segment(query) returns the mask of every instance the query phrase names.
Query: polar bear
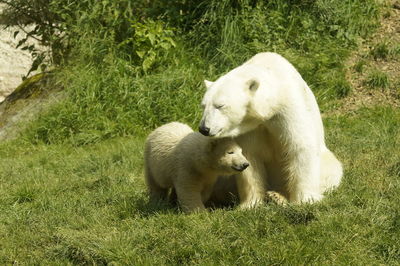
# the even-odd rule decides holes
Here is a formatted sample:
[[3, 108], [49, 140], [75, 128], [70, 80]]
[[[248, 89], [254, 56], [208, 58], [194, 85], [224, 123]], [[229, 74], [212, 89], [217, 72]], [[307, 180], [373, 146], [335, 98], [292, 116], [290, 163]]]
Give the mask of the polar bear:
[[195, 132], [187, 125], [177, 122], [171, 122], [156, 129], [148, 136], [145, 146], [145, 177], [151, 199], [166, 198], [170, 188], [175, 190], [178, 201], [185, 212], [201, 211], [205, 209], [204, 204], [210, 196], [218, 176], [229, 175], [235, 174], [243, 171], [250, 165], [243, 155], [241, 147], [231, 138], [212, 139]]
[[318, 104], [311, 90], [296, 69], [283, 57], [275, 53], [266, 52], [256, 55], [242, 65], [230, 71], [213, 82], [205, 80], [207, 90], [202, 100], [203, 114], [199, 127], [200, 134], [215, 138], [234, 137], [243, 150], [244, 155], [250, 163], [249, 169], [236, 176], [241, 208], [247, 208], [252, 207], [260, 203], [264, 197], [267, 190], [275, 191], [285, 196], [289, 202], [314, 202], [322, 199], [324, 192], [339, 185], [342, 175], [342, 168], [341, 164], [326, 146], [324, 139], [324, 131]]

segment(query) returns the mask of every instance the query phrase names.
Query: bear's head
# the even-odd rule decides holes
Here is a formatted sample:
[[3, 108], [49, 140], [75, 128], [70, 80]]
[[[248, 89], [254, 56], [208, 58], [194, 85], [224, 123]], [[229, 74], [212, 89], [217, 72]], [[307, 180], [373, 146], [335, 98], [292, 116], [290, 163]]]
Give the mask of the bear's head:
[[233, 139], [229, 138], [222, 138], [218, 139], [210, 139], [209, 143], [210, 153], [210, 157], [212, 168], [222, 175], [228, 175], [243, 171], [249, 166], [249, 163], [245, 157], [242, 153], [242, 149]]
[[277, 103], [274, 88], [266, 83], [267, 71], [253, 66], [241, 66], [221, 77], [217, 81], [213, 82], [205, 80], [205, 84], [207, 89], [202, 101], [203, 115], [199, 127], [199, 132], [204, 135], [218, 138], [225, 137], [235, 137], [254, 129], [274, 115]]

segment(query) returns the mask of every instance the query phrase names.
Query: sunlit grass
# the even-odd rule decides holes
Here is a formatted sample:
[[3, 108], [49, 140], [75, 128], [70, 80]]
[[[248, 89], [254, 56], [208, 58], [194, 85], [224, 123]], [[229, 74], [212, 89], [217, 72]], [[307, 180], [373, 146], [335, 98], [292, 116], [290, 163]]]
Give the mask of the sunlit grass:
[[399, 258], [398, 233], [400, 180], [399, 171], [400, 156], [397, 150], [400, 138], [399, 123], [400, 111], [389, 108], [360, 109], [356, 114], [328, 117], [325, 121], [327, 143], [344, 164], [345, 174], [341, 186], [318, 204], [281, 207], [274, 205], [265, 205], [253, 210], [219, 209], [208, 213], [185, 215], [172, 205], [149, 205], [143, 178], [143, 137], [120, 138], [82, 147], [75, 147], [71, 145], [33, 145], [19, 141], [0, 145], [0, 237], [0, 262], [7, 264], [17, 263], [26, 264], [170, 264], [311, 264], [396, 264]]

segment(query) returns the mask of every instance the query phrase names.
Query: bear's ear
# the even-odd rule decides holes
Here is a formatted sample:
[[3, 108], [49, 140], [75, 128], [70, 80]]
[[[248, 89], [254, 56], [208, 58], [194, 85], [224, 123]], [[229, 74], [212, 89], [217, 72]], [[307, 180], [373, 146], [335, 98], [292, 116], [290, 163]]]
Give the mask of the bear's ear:
[[257, 80], [253, 79], [249, 80], [246, 84], [247, 84], [249, 89], [251, 92], [255, 92], [258, 88], [259, 86], [259, 82]]
[[208, 89], [212, 86], [214, 82], [206, 80], [204, 80], [204, 83], [207, 89]]

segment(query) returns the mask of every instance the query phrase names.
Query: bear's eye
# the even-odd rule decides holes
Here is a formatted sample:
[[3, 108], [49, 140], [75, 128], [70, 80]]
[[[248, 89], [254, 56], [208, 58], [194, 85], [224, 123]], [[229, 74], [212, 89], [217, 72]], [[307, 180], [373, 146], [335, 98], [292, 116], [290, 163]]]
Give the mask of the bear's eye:
[[221, 109], [226, 105], [222, 104], [216, 104], [213, 106], [217, 109]]
[[234, 151], [229, 151], [226, 153], [230, 154], [234, 154]]

